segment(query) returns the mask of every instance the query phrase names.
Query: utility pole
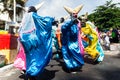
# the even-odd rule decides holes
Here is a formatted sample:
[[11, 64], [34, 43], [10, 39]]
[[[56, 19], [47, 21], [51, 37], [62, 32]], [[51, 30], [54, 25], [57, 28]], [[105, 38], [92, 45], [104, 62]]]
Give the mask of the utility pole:
[[16, 22], [16, 0], [14, 0], [14, 15], [13, 13], [14, 16], [13, 21]]

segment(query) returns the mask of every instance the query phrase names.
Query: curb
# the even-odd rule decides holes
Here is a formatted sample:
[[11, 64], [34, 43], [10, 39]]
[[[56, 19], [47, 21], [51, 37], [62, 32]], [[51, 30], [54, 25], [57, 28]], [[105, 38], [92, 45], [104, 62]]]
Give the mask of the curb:
[[116, 56], [120, 54], [120, 51], [116, 50], [112, 50], [108, 51], [104, 51], [104, 54], [107, 55]]
[[1, 68], [0, 67], [0, 71], [1, 73], [11, 69], [13, 68], [13, 64], [10, 64], [5, 66]]

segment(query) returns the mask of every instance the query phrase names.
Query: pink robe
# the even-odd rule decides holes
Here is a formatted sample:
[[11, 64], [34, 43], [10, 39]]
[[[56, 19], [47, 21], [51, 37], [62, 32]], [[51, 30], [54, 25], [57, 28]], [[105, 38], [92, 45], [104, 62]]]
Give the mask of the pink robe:
[[17, 54], [15, 61], [14, 62], [14, 67], [15, 67], [21, 70], [26, 70], [26, 57], [24, 51], [24, 49], [21, 43], [19, 42], [20, 43], [20, 47], [18, 52], [18, 56]]
[[78, 35], [78, 41], [80, 49], [81, 55], [84, 56], [84, 47], [82, 43], [81, 34], [80, 36], [81, 30], [81, 24], [79, 20], [78, 26], [79, 30]]

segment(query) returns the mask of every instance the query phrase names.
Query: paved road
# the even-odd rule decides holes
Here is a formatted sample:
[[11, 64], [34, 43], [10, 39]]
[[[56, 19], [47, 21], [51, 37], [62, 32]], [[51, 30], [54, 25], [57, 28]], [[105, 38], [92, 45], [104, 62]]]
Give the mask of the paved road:
[[[63, 65], [62, 59], [61, 61], [51, 60], [51, 61], [47, 67], [45, 69], [43, 73], [40, 77], [39, 80], [120, 80], [120, 55], [115, 56], [105, 55], [104, 61], [102, 63], [98, 64], [93, 64], [90, 60], [89, 62], [86, 60], [85, 64], [82, 69], [82, 71], [80, 71], [75, 74], [67, 73], [64, 68]], [[0, 80], [24, 80], [24, 75], [20, 73], [21, 72], [17, 69], [14, 68], [8, 71], [6, 71], [2, 73], [0, 73]]]

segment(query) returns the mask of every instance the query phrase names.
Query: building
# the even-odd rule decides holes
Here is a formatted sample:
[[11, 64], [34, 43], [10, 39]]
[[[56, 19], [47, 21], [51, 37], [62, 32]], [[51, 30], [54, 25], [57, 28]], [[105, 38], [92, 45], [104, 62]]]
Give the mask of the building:
[[[23, 15], [24, 12], [20, 13], [19, 17], [18, 15], [15, 16], [16, 22], [12, 22], [14, 21], [10, 19], [8, 12], [1, 12], [4, 8], [3, 5], [3, 3], [0, 3], [0, 26], [0, 30], [4, 30], [8, 31], [12, 29], [9, 29], [14, 27], [16, 29], [17, 27], [17, 30], [22, 19]], [[12, 10], [12, 9], [11, 8], [11, 10]], [[14, 15], [14, 14], [13, 13], [13, 15]], [[11, 26], [12, 26], [12, 27], [11, 28]]]

